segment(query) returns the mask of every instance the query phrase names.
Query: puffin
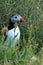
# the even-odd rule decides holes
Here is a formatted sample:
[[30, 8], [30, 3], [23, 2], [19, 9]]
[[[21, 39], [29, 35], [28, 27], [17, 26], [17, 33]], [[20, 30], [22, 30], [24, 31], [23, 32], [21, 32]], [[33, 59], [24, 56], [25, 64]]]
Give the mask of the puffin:
[[6, 43], [6, 47], [8, 47], [10, 44], [15, 45], [17, 44], [20, 39], [20, 30], [19, 25], [18, 27], [19, 22], [24, 24], [25, 23], [25, 19], [20, 15], [18, 14], [14, 14], [16, 15], [11, 16], [9, 20], [9, 23], [8, 30], [5, 37], [4, 42]]

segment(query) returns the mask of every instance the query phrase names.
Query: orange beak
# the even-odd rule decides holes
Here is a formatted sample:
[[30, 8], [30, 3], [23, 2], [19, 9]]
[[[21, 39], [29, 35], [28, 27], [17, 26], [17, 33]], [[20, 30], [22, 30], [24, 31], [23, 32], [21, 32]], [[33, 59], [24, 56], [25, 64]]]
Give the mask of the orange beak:
[[23, 23], [23, 25], [26, 21], [22, 16], [21, 21]]

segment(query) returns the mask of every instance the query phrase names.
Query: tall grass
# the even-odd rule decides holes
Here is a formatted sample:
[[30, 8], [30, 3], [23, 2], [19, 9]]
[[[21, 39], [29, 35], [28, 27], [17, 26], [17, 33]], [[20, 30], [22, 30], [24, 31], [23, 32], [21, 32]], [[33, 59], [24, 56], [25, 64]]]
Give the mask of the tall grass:
[[0, 29], [4, 26], [2, 25], [7, 25], [8, 26], [9, 19], [12, 14], [18, 13], [24, 17], [25, 17], [26, 21], [26, 22], [23, 26], [22, 23], [19, 25], [21, 33], [21, 37], [20, 42], [19, 41], [17, 46], [12, 46], [12, 45], [11, 43], [7, 49], [4, 42], [3, 43], [4, 37], [3, 33], [5, 32], [1, 33], [0, 34], [0, 65], [43, 65], [43, 0], [0, 0]]
[[15, 46], [12, 46], [12, 44], [7, 48], [5, 45], [5, 43], [3, 43], [3, 39], [4, 39], [3, 35], [1, 36], [0, 45], [0, 65], [43, 65], [43, 47], [38, 48], [40, 47], [38, 47], [39, 43], [37, 41], [36, 43], [35, 37], [32, 36], [33, 32], [33, 28], [32, 23], [29, 27], [29, 35], [28, 40], [27, 42], [24, 36], [22, 40], [19, 41], [21, 42], [17, 42], [19, 43]]

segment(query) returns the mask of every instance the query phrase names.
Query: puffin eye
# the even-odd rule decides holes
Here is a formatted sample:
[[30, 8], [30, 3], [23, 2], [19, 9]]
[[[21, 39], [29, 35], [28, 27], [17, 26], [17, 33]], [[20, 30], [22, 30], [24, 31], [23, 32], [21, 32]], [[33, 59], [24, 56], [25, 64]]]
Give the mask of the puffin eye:
[[14, 17], [17, 18], [17, 16]]

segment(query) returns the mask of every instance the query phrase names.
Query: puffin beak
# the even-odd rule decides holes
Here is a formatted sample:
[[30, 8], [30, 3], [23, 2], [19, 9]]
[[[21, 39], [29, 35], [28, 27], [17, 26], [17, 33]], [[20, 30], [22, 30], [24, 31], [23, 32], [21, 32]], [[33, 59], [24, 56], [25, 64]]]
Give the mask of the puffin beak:
[[23, 23], [23, 25], [26, 21], [22, 16], [21, 21]]

